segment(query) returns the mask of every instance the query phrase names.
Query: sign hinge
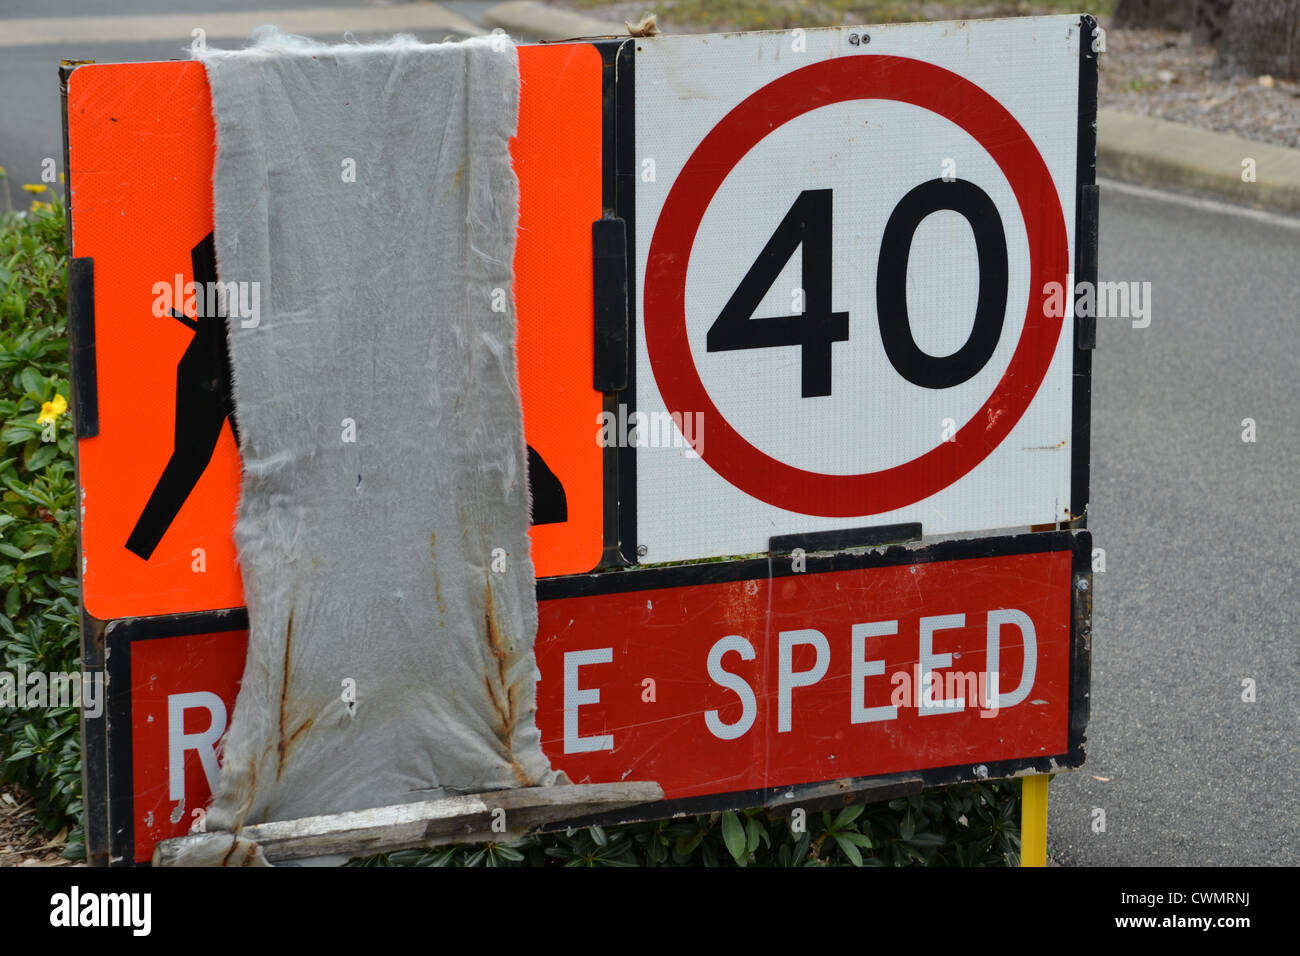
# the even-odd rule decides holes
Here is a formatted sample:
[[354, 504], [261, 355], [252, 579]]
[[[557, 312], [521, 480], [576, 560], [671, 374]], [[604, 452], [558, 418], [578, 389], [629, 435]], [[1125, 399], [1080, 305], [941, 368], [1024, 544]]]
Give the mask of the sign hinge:
[[69, 342], [75, 435], [78, 439], [97, 436], [99, 427], [98, 414], [94, 311], [94, 262], [92, 257], [75, 257], [70, 260], [68, 278], [68, 312], [67, 331]]
[[594, 306], [594, 387], [601, 392], [617, 392], [628, 388], [628, 338], [629, 334], [626, 225], [624, 219], [608, 215], [592, 223]]
[[[1079, 186], [1077, 221], [1076, 289], [1084, 282], [1096, 289], [1099, 225], [1099, 187], [1093, 184]], [[1095, 309], [1086, 310], [1089, 314], [1081, 315], [1076, 307], [1075, 312], [1076, 341], [1078, 349], [1091, 350], [1096, 347], [1096, 320]]]

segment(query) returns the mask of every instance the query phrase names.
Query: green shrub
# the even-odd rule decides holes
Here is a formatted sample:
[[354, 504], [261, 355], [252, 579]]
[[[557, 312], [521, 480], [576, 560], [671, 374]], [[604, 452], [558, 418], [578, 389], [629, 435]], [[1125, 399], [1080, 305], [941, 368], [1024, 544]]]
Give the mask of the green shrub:
[[[0, 423], [0, 595], [5, 613], [0, 618], [0, 670], [80, 671], [76, 568], [76, 496], [65, 327], [67, 250], [63, 203], [51, 188], [27, 187], [35, 197], [26, 211], [0, 210]], [[66, 856], [83, 856], [79, 826], [81, 806], [79, 719], [76, 707], [0, 710], [0, 781], [21, 786], [36, 796], [39, 822], [50, 831], [70, 827]]]
[[732, 866], [998, 866], [1019, 864], [1019, 781], [1002, 781], [943, 787], [884, 803], [848, 806], [834, 812], [805, 814], [800, 825], [791, 817], [775, 817], [760, 809], [657, 821], [607, 828], [591, 827], [529, 837], [517, 843], [495, 843], [402, 851], [353, 860], [353, 866]]

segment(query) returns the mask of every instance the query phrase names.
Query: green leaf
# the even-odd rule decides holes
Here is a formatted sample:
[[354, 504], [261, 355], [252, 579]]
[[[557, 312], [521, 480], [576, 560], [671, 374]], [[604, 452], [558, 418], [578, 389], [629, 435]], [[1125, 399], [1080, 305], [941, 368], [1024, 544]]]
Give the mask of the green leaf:
[[911, 840], [915, 832], [915, 826], [911, 810], [907, 809], [900, 824], [900, 835], [904, 841]]
[[59, 455], [58, 445], [52, 441], [44, 444], [28, 457], [26, 465], [28, 471], [35, 472], [40, 472]]
[[524, 855], [519, 850], [507, 845], [500, 844], [495, 847], [493, 855], [500, 861], [515, 862], [519, 862], [524, 860]]
[[685, 835], [678, 838], [676, 845], [676, 851], [679, 856], [684, 857], [689, 857], [699, 846], [703, 840], [705, 835], [705, 831], [701, 830], [689, 836]]
[[865, 811], [865, 805], [859, 804], [846, 807], [839, 813], [835, 820], [834, 829], [839, 830], [856, 820]]
[[832, 833], [833, 838], [843, 853], [855, 867], [861, 867], [863, 862], [861, 854], [857, 847], [848, 839], [846, 834], [835, 832]]
[[389, 862], [395, 866], [417, 866], [425, 855], [425, 851], [421, 849], [400, 849], [389, 854]]
[[17, 615], [22, 603], [22, 598], [19, 586], [15, 585], [8, 590], [5, 600], [5, 612], [11, 618]]
[[7, 446], [25, 442], [35, 435], [40, 435], [41, 428], [33, 424], [23, 423], [11, 423], [0, 430], [0, 442]]
[[722, 816], [722, 831], [724, 842], [729, 852], [738, 865], [745, 866], [746, 856], [747, 837], [735, 811], [725, 811]]
[[22, 388], [26, 393], [33, 393], [38, 396], [43, 396], [45, 383], [39, 372], [34, 368], [30, 366], [21, 371], [19, 375], [19, 381]]
[[605, 847], [608, 843], [608, 837], [604, 829], [599, 826], [593, 826], [589, 828], [589, 832], [593, 840], [597, 847]]
[[799, 836], [795, 844], [792, 865], [799, 865], [803, 860], [808, 851], [811, 844], [812, 835], [810, 831], [806, 829]]
[[646, 847], [646, 853], [649, 864], [656, 865], [663, 863], [667, 859], [668, 853], [667, 847], [663, 843], [658, 840], [651, 840]]
[[932, 833], [916, 833], [910, 838], [908, 842], [915, 846], [930, 848], [936, 848], [942, 846], [947, 842], [946, 838], [940, 835]]
[[919, 863], [924, 864], [928, 862], [924, 856], [918, 850], [906, 843], [900, 843], [897, 846], [901, 854]]

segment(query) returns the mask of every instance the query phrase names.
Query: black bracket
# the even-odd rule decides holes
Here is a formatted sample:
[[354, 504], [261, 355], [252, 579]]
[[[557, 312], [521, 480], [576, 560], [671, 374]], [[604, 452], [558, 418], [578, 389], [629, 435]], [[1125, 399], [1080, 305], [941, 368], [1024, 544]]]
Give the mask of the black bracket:
[[603, 392], [617, 392], [626, 389], [628, 384], [628, 345], [629, 323], [627, 303], [627, 241], [625, 220], [608, 215], [592, 223], [595, 346], [594, 351], [594, 389]]
[[97, 375], [94, 324], [94, 262], [92, 257], [70, 258], [68, 276], [68, 314], [67, 329], [71, 367], [74, 427], [76, 438], [95, 437], [98, 433]]
[[841, 551], [853, 548], [871, 547], [919, 540], [922, 536], [922, 526], [919, 521], [874, 527], [810, 533], [798, 533], [774, 536], [769, 538], [769, 551], [771, 555], [790, 554], [796, 547], [807, 553], [816, 552]]
[[[1099, 235], [1099, 187], [1093, 183], [1079, 186], [1077, 224], [1077, 261], [1081, 267], [1081, 273], [1076, 273], [1075, 283], [1089, 282], [1095, 290]], [[1096, 317], [1094, 308], [1089, 315], [1080, 315], [1076, 308], [1075, 315], [1077, 348], [1085, 350], [1096, 349]], [[1074, 290], [1069, 290], [1068, 294], [1074, 295]]]

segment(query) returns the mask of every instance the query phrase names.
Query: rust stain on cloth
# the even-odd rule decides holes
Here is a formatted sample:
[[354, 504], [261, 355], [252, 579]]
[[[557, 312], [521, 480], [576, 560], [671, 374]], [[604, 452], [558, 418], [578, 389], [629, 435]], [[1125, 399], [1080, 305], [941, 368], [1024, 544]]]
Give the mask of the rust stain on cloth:
[[507, 655], [496, 613], [490, 571], [485, 571], [485, 637], [489, 651], [495, 663], [495, 687], [492, 674], [485, 674], [484, 679], [489, 698], [497, 716], [496, 729], [498, 737], [516, 778], [521, 786], [529, 787], [535, 785], [517, 761], [513, 751], [513, 740], [517, 715], [516, 689], [507, 682]]
[[439, 627], [445, 627], [445, 617], [446, 611], [441, 591], [440, 578], [438, 571], [438, 562], [436, 554], [436, 532], [432, 532], [430, 538], [430, 547], [433, 564], [432, 570], [435, 589], [435, 596], [440, 616]]
[[309, 718], [290, 735], [286, 736], [288, 694], [291, 676], [291, 654], [293, 634], [293, 611], [291, 611], [287, 621], [282, 677], [282, 683], [279, 710], [277, 757], [278, 755], [276, 781], [280, 782], [290, 744], [312, 724], [313, 719]]

